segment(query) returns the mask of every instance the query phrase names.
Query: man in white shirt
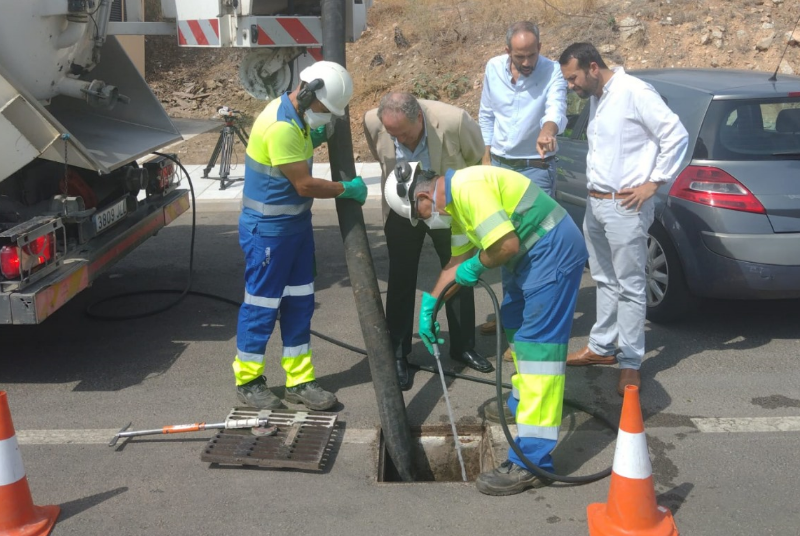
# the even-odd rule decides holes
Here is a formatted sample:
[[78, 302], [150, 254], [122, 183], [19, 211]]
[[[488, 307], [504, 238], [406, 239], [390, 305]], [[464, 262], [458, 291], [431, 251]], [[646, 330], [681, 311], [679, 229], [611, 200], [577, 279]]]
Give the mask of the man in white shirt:
[[589, 192], [583, 226], [592, 277], [597, 283], [597, 318], [592, 328], [587, 346], [567, 356], [567, 366], [619, 364], [620, 374], [617, 389], [622, 396], [627, 385], [640, 386], [639, 368], [645, 351], [644, 328], [646, 309], [646, 266], [648, 231], [654, 219], [654, 195], [659, 186], [672, 180], [679, 170], [687, 151], [688, 133], [675, 113], [670, 110], [656, 90], [649, 84], [626, 73], [622, 67], [609, 69], [594, 46], [588, 43], [573, 43], [563, 52], [559, 60], [563, 77], [579, 97], [589, 100], [587, 175]]

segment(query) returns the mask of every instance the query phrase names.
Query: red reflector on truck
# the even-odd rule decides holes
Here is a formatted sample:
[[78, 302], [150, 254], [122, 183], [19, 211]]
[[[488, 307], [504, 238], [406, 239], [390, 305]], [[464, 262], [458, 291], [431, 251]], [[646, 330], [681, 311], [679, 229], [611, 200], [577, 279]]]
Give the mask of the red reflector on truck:
[[13, 279], [19, 277], [19, 249], [16, 247], [7, 245], [0, 248], [0, 272], [6, 279]]
[[29, 272], [41, 265], [45, 264], [53, 258], [54, 254], [55, 242], [53, 237], [49, 234], [35, 239], [25, 246], [21, 247], [14, 245], [6, 245], [0, 248], [0, 272], [6, 279], [14, 279], [20, 277], [21, 270]]
[[176, 182], [176, 166], [173, 161], [164, 156], [159, 156], [158, 158], [144, 163], [143, 166], [148, 172], [148, 180], [147, 191], [148, 195], [165, 194], [172, 190]]

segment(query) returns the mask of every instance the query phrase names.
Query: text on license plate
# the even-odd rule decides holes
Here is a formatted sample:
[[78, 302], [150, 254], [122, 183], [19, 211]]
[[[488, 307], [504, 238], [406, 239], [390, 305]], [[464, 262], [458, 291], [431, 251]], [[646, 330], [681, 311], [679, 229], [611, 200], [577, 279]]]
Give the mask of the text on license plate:
[[93, 217], [95, 223], [96, 231], [99, 233], [124, 217], [126, 213], [126, 200], [122, 199], [110, 207], [95, 214]]

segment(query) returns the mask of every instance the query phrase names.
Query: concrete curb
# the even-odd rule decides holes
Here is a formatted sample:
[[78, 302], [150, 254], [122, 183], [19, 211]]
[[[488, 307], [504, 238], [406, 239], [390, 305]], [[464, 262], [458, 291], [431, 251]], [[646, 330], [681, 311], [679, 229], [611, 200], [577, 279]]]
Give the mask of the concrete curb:
[[[214, 211], [237, 211], [241, 209], [241, 203], [243, 187], [244, 165], [240, 164], [232, 168], [228, 180], [234, 181], [223, 190], [219, 188], [220, 182], [218, 165], [211, 170], [208, 178], [202, 178], [203, 171], [207, 164], [183, 164], [189, 174], [198, 209]], [[380, 206], [381, 193], [380, 189], [381, 169], [379, 163], [356, 163], [356, 173], [362, 177], [368, 188], [367, 207]], [[330, 163], [315, 163], [313, 167], [313, 173], [315, 177], [331, 180]], [[317, 200], [314, 205], [319, 208], [328, 206], [327, 200]], [[182, 177], [181, 188], [189, 188], [188, 182]]]

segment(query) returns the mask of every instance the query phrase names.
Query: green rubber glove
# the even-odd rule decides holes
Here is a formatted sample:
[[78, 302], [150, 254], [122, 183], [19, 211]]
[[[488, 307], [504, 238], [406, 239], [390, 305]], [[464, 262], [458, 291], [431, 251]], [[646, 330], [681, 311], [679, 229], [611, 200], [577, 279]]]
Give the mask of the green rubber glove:
[[312, 142], [313, 147], [316, 148], [320, 146], [323, 143], [327, 142], [326, 124], [315, 129], [311, 130], [310, 135]]
[[351, 181], [341, 181], [345, 191], [336, 197], [340, 198], [347, 198], [356, 200], [360, 205], [364, 205], [367, 197], [367, 187], [360, 176], [356, 176]]
[[437, 300], [431, 294], [424, 292], [422, 297], [419, 320], [419, 327], [418, 329], [420, 337], [428, 350], [433, 355], [434, 353], [433, 344], [443, 344], [444, 340], [439, 337], [440, 327], [438, 322], [434, 322], [432, 327], [431, 323], [434, 313], [435, 304]]
[[477, 254], [460, 264], [456, 270], [455, 279], [458, 284], [463, 286], [474, 287], [477, 283], [480, 277], [488, 268], [482, 264], [479, 258], [480, 251]]

